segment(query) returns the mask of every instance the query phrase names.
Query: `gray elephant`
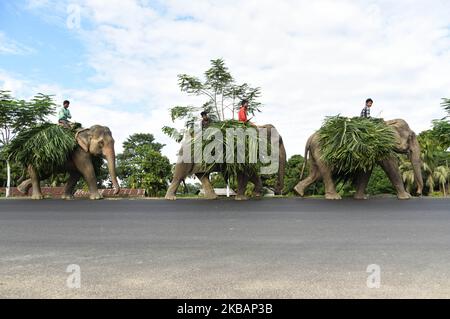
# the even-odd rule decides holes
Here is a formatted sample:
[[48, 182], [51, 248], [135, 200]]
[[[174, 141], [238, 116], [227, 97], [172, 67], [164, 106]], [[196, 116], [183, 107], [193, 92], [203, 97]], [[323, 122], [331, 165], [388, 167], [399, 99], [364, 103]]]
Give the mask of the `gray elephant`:
[[[333, 180], [333, 170], [321, 159], [321, 152], [319, 142], [319, 135], [316, 131], [308, 140], [305, 149], [305, 164], [309, 153], [310, 157], [310, 172], [308, 176], [297, 184], [294, 189], [300, 196], [304, 196], [305, 189], [319, 179], [323, 180], [325, 188], [325, 199], [341, 199], [341, 197], [336, 191], [335, 184]], [[423, 188], [423, 182], [421, 170], [420, 147], [416, 135], [410, 128], [406, 121], [399, 119], [386, 121], [386, 124], [394, 129], [395, 139], [396, 143], [395, 152], [402, 154], [407, 154], [412, 165], [417, 185], [417, 194], [421, 196]], [[387, 175], [395, 189], [399, 199], [408, 199], [412, 197], [405, 189], [398, 164], [398, 160], [395, 156], [386, 159], [378, 163]], [[366, 199], [365, 191], [371, 175], [372, 171], [357, 173], [355, 177], [356, 192], [354, 196], [355, 199]]]
[[[56, 172], [69, 172], [69, 178], [64, 190], [63, 199], [73, 199], [75, 187], [80, 177], [84, 178], [88, 186], [90, 194], [90, 199], [101, 199], [102, 197], [98, 191], [96, 178], [93, 161], [93, 157], [104, 157], [107, 161], [108, 168], [112, 183], [115, 190], [116, 195], [120, 189], [117, 179], [115, 163], [115, 157], [114, 140], [111, 132], [109, 128], [104, 126], [96, 125], [89, 128], [78, 130], [75, 137], [79, 146], [68, 156], [68, 160], [64, 167], [57, 168]], [[43, 199], [39, 180], [49, 178], [50, 174], [39, 175], [35, 168], [28, 164], [28, 171], [30, 179], [24, 181], [18, 186], [18, 190], [26, 195], [32, 186], [32, 199]]]
[[[169, 200], [176, 200], [176, 192], [181, 182], [187, 177], [195, 174], [201, 182], [205, 194], [205, 198], [210, 199], [216, 199], [217, 195], [214, 191], [214, 189], [210, 182], [209, 174], [214, 171], [219, 172], [223, 171], [220, 164], [216, 164], [209, 171], [205, 172], [202, 164], [178, 162], [175, 166], [175, 169], [173, 179], [166, 193], [165, 198]], [[266, 125], [258, 126], [258, 128], [267, 129], [268, 134], [267, 137], [270, 141], [272, 130], [275, 130], [276, 134], [279, 135], [279, 162], [277, 174], [277, 182], [274, 190], [275, 194], [281, 194], [284, 186], [284, 178], [286, 162], [286, 152], [282, 138], [278, 133], [273, 125], [269, 124]], [[255, 186], [253, 194], [257, 197], [261, 196], [263, 187], [261, 179], [258, 174], [251, 173], [249, 174], [238, 174], [237, 179], [238, 189], [235, 198], [237, 200], [246, 200], [245, 192], [247, 184], [250, 180]]]

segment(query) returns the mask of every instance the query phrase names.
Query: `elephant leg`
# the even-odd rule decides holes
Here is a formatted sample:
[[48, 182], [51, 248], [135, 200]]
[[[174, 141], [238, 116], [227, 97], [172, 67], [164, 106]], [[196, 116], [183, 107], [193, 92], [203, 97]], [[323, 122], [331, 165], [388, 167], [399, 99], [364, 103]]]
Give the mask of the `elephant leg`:
[[29, 173], [32, 185], [32, 199], [38, 200], [43, 199], [43, 197], [40, 185], [40, 181], [39, 176], [36, 170], [30, 165], [28, 168]]
[[68, 180], [65, 186], [64, 193], [61, 198], [63, 199], [70, 200], [74, 198], [73, 194], [74, 196], [75, 187], [81, 176], [82, 175], [78, 172], [74, 171], [69, 173], [71, 174], [70, 175]]
[[79, 157], [81, 158], [74, 158], [74, 163], [76, 167], [83, 177], [87, 183], [90, 194], [90, 199], [95, 200], [102, 199], [103, 197], [98, 191], [97, 185], [97, 181], [93, 164], [91, 158]]
[[178, 188], [180, 184], [183, 179], [176, 177], [174, 177], [166, 193], [165, 198], [165, 199], [170, 200], [176, 200], [176, 193]]
[[[254, 189], [253, 193], [255, 197], [261, 197], [263, 192], [263, 186], [262, 181], [259, 175], [260, 174], [255, 173], [251, 175], [249, 179], [254, 185]], [[244, 191], [245, 193], [245, 190]]]
[[280, 153], [279, 162], [279, 166], [276, 186], [274, 191], [275, 195], [283, 195], [284, 185], [284, 181], [286, 166], [286, 151], [284, 145], [284, 144], [281, 140], [280, 145], [280, 150], [279, 148]]
[[390, 158], [385, 160], [384, 160], [379, 163], [380, 165], [387, 175], [392, 184], [396, 190], [398, 199], [410, 199], [411, 195], [405, 190], [404, 185], [396, 158]]
[[204, 197], [207, 199], [215, 199], [218, 197], [214, 190], [214, 189], [209, 179], [209, 174], [207, 173], [197, 173], [196, 175], [202, 183], [202, 187], [205, 193]]
[[340, 200], [341, 196], [337, 193], [334, 182], [332, 177], [332, 173], [329, 167], [323, 163], [320, 165], [318, 165], [319, 171], [324, 183], [325, 189], [325, 197], [326, 199], [335, 200]]
[[365, 172], [363, 171], [359, 172], [356, 179], [356, 191], [354, 197], [356, 199], [367, 199], [367, 195], [365, 193], [368, 184], [373, 170], [369, 170]]
[[24, 180], [17, 188], [19, 192], [25, 195], [28, 194], [29, 190], [32, 186], [32, 180], [30, 179], [26, 179], [28, 180]]
[[303, 180], [298, 183], [294, 188], [295, 192], [297, 192], [302, 198], [304, 195], [304, 193], [307, 188], [312, 184], [316, 182], [320, 177], [320, 173], [316, 165], [312, 164], [314, 165], [311, 165], [311, 170], [309, 175]]
[[247, 174], [238, 174], [237, 179], [238, 184], [237, 195], [235, 196], [235, 200], [245, 200], [249, 199], [245, 196], [246, 187], [248, 183], [249, 177]]
[[170, 200], [176, 200], [176, 193], [179, 186], [182, 181], [188, 176], [195, 172], [194, 165], [191, 163], [176, 163], [172, 181], [166, 192], [165, 199]]

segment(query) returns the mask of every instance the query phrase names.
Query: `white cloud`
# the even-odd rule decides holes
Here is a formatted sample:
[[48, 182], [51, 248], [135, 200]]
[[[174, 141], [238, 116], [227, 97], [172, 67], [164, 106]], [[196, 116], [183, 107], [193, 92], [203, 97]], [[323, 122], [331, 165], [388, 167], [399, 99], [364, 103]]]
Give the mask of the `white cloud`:
[[33, 53], [33, 49], [7, 37], [5, 33], [0, 31], [0, 54], [24, 55], [28, 54]]
[[[161, 126], [170, 124], [168, 108], [174, 105], [191, 104], [194, 100], [178, 91], [176, 74], [183, 73], [199, 75], [207, 68], [210, 59], [223, 57], [238, 81], [262, 87], [264, 111], [255, 118], [256, 123], [271, 123], [278, 127], [284, 138], [289, 156], [301, 152], [308, 136], [319, 127], [325, 115], [358, 115], [365, 99], [371, 96], [375, 101], [373, 114], [379, 114], [388, 119], [402, 117], [418, 132], [428, 128], [432, 119], [441, 117], [440, 98], [448, 95], [450, 84], [450, 45], [448, 16], [450, 5], [447, 0], [421, 1], [293, 1], [250, 0], [246, 1], [193, 1], [171, 0], [162, 2], [166, 7], [162, 10], [142, 6], [143, 1], [98, 1], [79, 1], [82, 8], [81, 29], [77, 31], [88, 52], [88, 64], [96, 71], [96, 75], [88, 80], [106, 87], [100, 90], [75, 91], [63, 87], [61, 91], [77, 100], [73, 105], [73, 113], [87, 123], [98, 122], [111, 127], [120, 144], [128, 134], [144, 131], [154, 133], [158, 139], [168, 144], [164, 151], [173, 161], [178, 146], [160, 133]], [[126, 107], [137, 102], [141, 107], [137, 113]], [[90, 27], [82, 29], [88, 20]]]

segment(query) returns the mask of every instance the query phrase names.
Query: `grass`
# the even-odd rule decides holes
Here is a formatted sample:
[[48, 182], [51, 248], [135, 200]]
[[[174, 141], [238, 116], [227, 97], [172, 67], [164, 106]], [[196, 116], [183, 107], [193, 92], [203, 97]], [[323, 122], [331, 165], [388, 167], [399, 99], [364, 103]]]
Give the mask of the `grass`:
[[395, 136], [393, 130], [380, 119], [353, 117], [355, 118], [349, 118], [337, 116], [327, 117], [319, 131], [319, 141], [322, 153], [322, 157], [329, 165], [333, 167], [337, 174], [342, 175], [352, 174], [357, 171], [366, 171], [372, 169], [377, 162], [391, 156], [394, 156]]
[[48, 173], [52, 172], [57, 168], [62, 166], [67, 160], [68, 155], [74, 150], [77, 145], [74, 132], [72, 130], [64, 128], [58, 125], [50, 123], [46, 123], [27, 129], [21, 132], [11, 141], [6, 150], [7, 156], [13, 161], [25, 167], [30, 164], [40, 172], [44, 172]]
[[[223, 163], [209, 163], [203, 162], [206, 171], [211, 170], [215, 165], [220, 164], [224, 175], [234, 179], [239, 173], [257, 172], [262, 165], [257, 154], [258, 148], [260, 144], [260, 137], [258, 136], [249, 135], [245, 137], [245, 143], [244, 147], [241, 147], [240, 141], [236, 135], [231, 138], [226, 135], [227, 129], [241, 129], [245, 131], [247, 129], [254, 129], [251, 125], [234, 120], [225, 120], [227, 121], [214, 122], [207, 128], [213, 128], [218, 129], [221, 133], [221, 138], [218, 142], [222, 145], [223, 155]], [[205, 153], [205, 149], [215, 138], [213, 130], [203, 130], [203, 140], [200, 142], [198, 136], [192, 141], [194, 145], [198, 143], [202, 145], [202, 152]], [[226, 156], [232, 155], [227, 153], [228, 148], [233, 150], [234, 163], [226, 163]], [[237, 159], [244, 159], [244, 163], [238, 163]], [[252, 158], [249, 154], [256, 154], [256, 158]]]

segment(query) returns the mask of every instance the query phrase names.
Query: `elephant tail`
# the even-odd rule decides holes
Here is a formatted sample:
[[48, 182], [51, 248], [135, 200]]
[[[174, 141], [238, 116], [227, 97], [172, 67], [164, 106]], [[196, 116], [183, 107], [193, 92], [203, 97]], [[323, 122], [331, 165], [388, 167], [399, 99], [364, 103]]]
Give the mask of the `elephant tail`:
[[305, 146], [304, 158], [304, 162], [302, 166], [300, 177], [300, 180], [304, 179], [303, 178], [304, 173], [307, 163], [308, 154], [310, 150], [311, 142], [311, 138], [309, 138]]

